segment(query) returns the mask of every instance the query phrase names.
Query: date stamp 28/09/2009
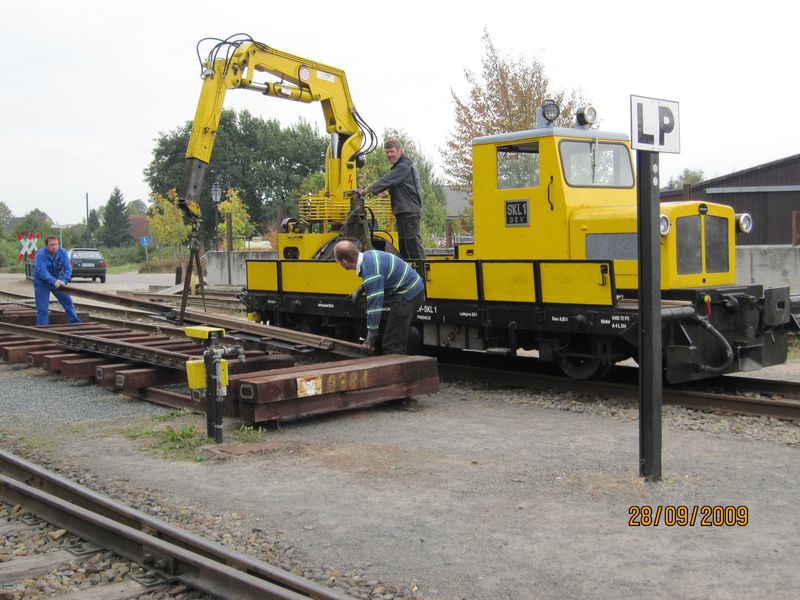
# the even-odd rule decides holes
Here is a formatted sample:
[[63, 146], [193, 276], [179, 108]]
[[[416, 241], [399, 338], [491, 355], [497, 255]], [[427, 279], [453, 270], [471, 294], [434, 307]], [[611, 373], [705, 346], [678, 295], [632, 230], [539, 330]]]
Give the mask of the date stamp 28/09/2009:
[[748, 525], [749, 519], [749, 508], [745, 505], [696, 505], [692, 506], [682, 505], [631, 505], [628, 510], [629, 517], [628, 525], [632, 527], [648, 526], [687, 527], [699, 526], [706, 527], [742, 527]]

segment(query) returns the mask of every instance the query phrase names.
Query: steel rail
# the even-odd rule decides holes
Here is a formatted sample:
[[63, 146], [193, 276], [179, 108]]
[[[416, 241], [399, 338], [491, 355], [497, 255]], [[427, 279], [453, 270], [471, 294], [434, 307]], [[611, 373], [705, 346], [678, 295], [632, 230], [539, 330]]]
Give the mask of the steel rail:
[[755, 398], [730, 394], [713, 393], [682, 389], [664, 389], [664, 403], [680, 405], [685, 407], [726, 412], [742, 415], [771, 417], [795, 421], [800, 421], [800, 400], [793, 398]]
[[[176, 294], [167, 294], [155, 292], [144, 292], [132, 290], [119, 290], [116, 295], [130, 297], [137, 299], [144, 299], [162, 301], [168, 301], [181, 302], [181, 296]], [[245, 308], [243, 303], [232, 293], [214, 293], [206, 291], [206, 299], [221, 304], [226, 304], [235, 305], [241, 309]], [[194, 301], [199, 303], [199, 297], [190, 295], [189, 300]]]
[[[168, 324], [161, 317], [154, 322], [145, 322], [137, 319], [145, 318], [153, 321], [152, 311], [145, 311], [137, 309], [123, 308], [116, 306], [100, 306], [76, 300], [75, 305], [90, 308], [91, 321], [101, 323], [132, 328], [155, 333], [162, 333], [179, 337], [185, 335], [184, 328]], [[0, 295], [24, 299], [28, 298], [31, 304], [35, 301], [29, 296], [5, 290], [0, 290]], [[0, 302], [0, 306], [4, 304], [27, 306], [23, 301], [4, 303]], [[121, 315], [115, 318], [101, 315], [97, 311]]]
[[[560, 376], [503, 369], [480, 367], [450, 363], [439, 361], [439, 374], [442, 379], [480, 381], [516, 387], [544, 390], [551, 389], [570, 391], [593, 396], [617, 397], [635, 399], [639, 398], [639, 390], [636, 384], [597, 380], [575, 380]], [[736, 395], [732, 393], [717, 393], [679, 387], [664, 387], [662, 394], [663, 403], [704, 410], [713, 410], [751, 416], [763, 416], [796, 421], [800, 421], [800, 398], [785, 397], [781, 398], [759, 398]], [[800, 384], [793, 382], [766, 380], [754, 380], [766, 382], [762, 393], [786, 394], [788, 390], [793, 389], [792, 395], [798, 394]], [[742, 387], [753, 393], [756, 388], [743, 377], [725, 378], [727, 384], [736, 387], [736, 380], [742, 379]]]
[[[129, 311], [115, 306], [100, 306], [78, 300], [75, 302], [76, 306], [81, 306], [90, 309], [94, 308], [100, 310], [116, 312], [125, 314]], [[23, 305], [29, 304], [23, 300], [29, 301], [33, 305], [35, 301], [30, 295], [6, 290], [0, 290], [0, 296], [7, 296], [22, 299], [18, 304]], [[136, 316], [147, 317], [152, 317], [154, 311], [150, 310], [144, 310], [137, 308], [127, 307], [135, 312], [132, 313]], [[59, 305], [54, 308], [58, 311], [64, 312]], [[71, 287], [66, 291], [71, 291], [78, 288]], [[9, 302], [5, 304], [17, 304], [17, 302]], [[149, 305], [147, 308], [151, 308]]]
[[64, 348], [97, 354], [101, 354], [143, 362], [148, 364], [182, 370], [185, 369], [185, 362], [191, 358], [189, 354], [154, 348], [143, 345], [105, 338], [97, 335], [86, 335], [78, 332], [72, 333], [63, 330], [55, 331], [42, 328], [0, 322], [0, 329], [33, 338], [51, 341]]
[[738, 374], [735, 375], [722, 376], [707, 380], [703, 380], [682, 385], [682, 389], [695, 390], [700, 388], [699, 382], [706, 390], [700, 389], [701, 392], [710, 389], [722, 389], [725, 393], [738, 392], [748, 392], [758, 394], [776, 395], [784, 397], [800, 399], [800, 381], [791, 381], [754, 377]]
[[194, 588], [219, 597], [292, 599], [307, 598], [318, 600], [346, 600], [350, 597], [278, 568], [216, 544], [170, 525], [44, 469], [8, 452], [0, 451], [0, 493], [7, 502], [20, 504], [47, 520], [72, 532], [98, 545], [111, 550], [150, 569], [154, 569], [167, 579], [176, 579]]
[[[91, 321], [112, 325], [132, 328], [152, 333], [169, 335], [178, 337], [186, 335], [182, 328], [162, 323], [147, 323], [130, 319], [125, 317], [121, 318], [106, 317], [95, 314], [91, 314]], [[123, 310], [121, 313], [128, 312]]]
[[[360, 344], [323, 336], [252, 322], [239, 318], [222, 316], [217, 314], [186, 310], [184, 314], [184, 322], [217, 326], [233, 332], [247, 333], [256, 337], [266, 343], [273, 341], [286, 342], [318, 350], [322, 350], [350, 357], [363, 357]], [[157, 311], [165, 315], [176, 315], [173, 307], [151, 302], [86, 289], [69, 285], [68, 291], [70, 295], [143, 310]]]

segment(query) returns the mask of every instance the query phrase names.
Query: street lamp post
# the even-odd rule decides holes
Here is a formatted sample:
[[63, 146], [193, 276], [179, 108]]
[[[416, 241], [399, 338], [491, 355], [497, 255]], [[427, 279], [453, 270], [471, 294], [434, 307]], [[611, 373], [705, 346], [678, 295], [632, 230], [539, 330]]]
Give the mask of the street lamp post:
[[217, 250], [218, 246], [219, 203], [220, 203], [222, 191], [218, 182], [214, 182], [211, 188], [211, 195], [214, 206], [214, 250]]

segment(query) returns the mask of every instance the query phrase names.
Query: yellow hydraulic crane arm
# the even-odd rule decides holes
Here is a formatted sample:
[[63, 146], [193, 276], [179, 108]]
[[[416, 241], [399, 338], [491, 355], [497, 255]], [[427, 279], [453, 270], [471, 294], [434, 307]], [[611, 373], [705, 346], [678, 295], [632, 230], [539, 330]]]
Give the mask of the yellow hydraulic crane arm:
[[[326, 155], [325, 187], [324, 195], [342, 200], [346, 193], [356, 188], [356, 168], [363, 165], [363, 156], [374, 147], [374, 135], [358, 114], [353, 104], [344, 71], [272, 48], [251, 39], [233, 41], [229, 38], [217, 44], [203, 65], [203, 83], [186, 156], [187, 162], [179, 196], [180, 205], [189, 215], [196, 218], [201, 215], [198, 202], [207, 166], [210, 160], [220, 121], [225, 95], [228, 89], [239, 88], [256, 91], [268, 96], [302, 102], [320, 102], [330, 140]], [[281, 81], [257, 81], [259, 73], [269, 73]], [[223, 47], [229, 51], [227, 56], [218, 58]]]

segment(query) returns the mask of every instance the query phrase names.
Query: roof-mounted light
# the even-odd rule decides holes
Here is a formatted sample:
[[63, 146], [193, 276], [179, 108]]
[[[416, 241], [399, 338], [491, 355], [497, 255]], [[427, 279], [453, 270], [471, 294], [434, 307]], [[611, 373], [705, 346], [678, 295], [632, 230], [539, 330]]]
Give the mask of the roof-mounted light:
[[737, 231], [748, 234], [752, 231], [753, 223], [752, 216], [748, 213], [735, 214], [735, 219]]
[[576, 119], [578, 126], [586, 128], [590, 127], [597, 121], [597, 111], [592, 105], [586, 105], [578, 108], [576, 112]]
[[663, 236], [668, 234], [671, 228], [671, 223], [669, 218], [667, 215], [661, 214], [659, 218], [659, 233]]
[[542, 103], [541, 108], [542, 114], [547, 121], [548, 125], [552, 123], [559, 117], [560, 113], [560, 109], [558, 105], [554, 100], [550, 99], [545, 99]]

